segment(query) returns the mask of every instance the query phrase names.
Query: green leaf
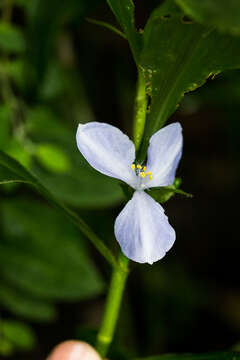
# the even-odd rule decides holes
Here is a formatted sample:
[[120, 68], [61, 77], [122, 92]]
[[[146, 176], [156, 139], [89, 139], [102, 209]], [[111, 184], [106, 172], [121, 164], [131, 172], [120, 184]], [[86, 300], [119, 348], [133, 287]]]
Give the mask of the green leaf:
[[78, 150], [76, 145], [75, 134], [76, 129], [69, 130], [65, 126], [48, 108], [42, 107], [38, 107], [29, 112], [27, 119], [27, 130], [35, 142], [46, 143], [50, 143], [66, 154], [70, 163], [69, 170], [61, 174], [50, 173], [36, 163], [32, 163], [32, 169], [37, 176], [46, 187], [58, 199], [69, 205], [84, 208], [95, 208], [111, 206], [117, 204], [123, 199], [123, 195], [117, 181], [98, 172], [89, 166]]
[[66, 173], [71, 168], [71, 164], [66, 154], [62, 149], [55, 145], [51, 144], [39, 144], [36, 146], [36, 150], [35, 155], [41, 164], [48, 170], [54, 173]]
[[6, 338], [0, 337], [0, 355], [5, 356], [9, 356], [13, 354], [14, 350], [14, 345], [8, 340]]
[[180, 194], [189, 198], [193, 197], [192, 196], [192, 195], [183, 191], [179, 189], [174, 188], [174, 186], [168, 186], [160, 188], [155, 188], [149, 189], [148, 194], [158, 202], [160, 203], [164, 203], [166, 202], [172, 197], [176, 194]]
[[32, 160], [32, 156], [30, 152], [25, 148], [24, 143], [15, 138], [12, 138], [8, 143], [7, 149], [5, 149], [6, 153], [11, 156], [18, 161], [19, 161], [20, 164], [28, 168], [29, 168]]
[[115, 15], [125, 34], [129, 42], [130, 47], [132, 51], [135, 62], [138, 63], [138, 61], [142, 45], [142, 37], [140, 33], [136, 31], [135, 27], [134, 12], [134, 5], [132, 0], [106, 0]]
[[125, 183], [121, 182], [120, 185], [127, 200], [130, 200], [132, 198], [134, 191], [134, 189], [130, 187], [130, 186]]
[[141, 56], [140, 63], [140, 67], [145, 77], [147, 93], [150, 99], [150, 110], [147, 116], [145, 132], [145, 142], [142, 149], [144, 156], [150, 136], [161, 128], [169, 117], [176, 109], [180, 101], [186, 92], [192, 91], [205, 83], [206, 79], [215, 75], [224, 70], [236, 68], [240, 68], [240, 39], [225, 35], [219, 33], [213, 29], [207, 28], [201, 25], [185, 21], [184, 15], [178, 7], [171, 0], [166, 2], [152, 13], [148, 21], [144, 31], [144, 47]]
[[25, 40], [20, 29], [10, 24], [4, 22], [0, 22], [0, 49], [3, 51], [9, 52], [20, 53], [24, 51], [25, 49]]
[[[80, 217], [80, 216], [69, 209], [56, 199], [36, 178], [21, 165], [17, 161], [10, 157], [6, 154], [0, 150], [0, 175], [2, 175], [1, 181], [15, 180], [23, 182], [33, 186], [44, 197], [52, 204], [63, 212], [80, 230], [94, 245], [103, 256], [114, 266], [116, 265], [116, 260], [112, 253], [84, 221]], [[7, 173], [8, 177], [5, 177]], [[4, 173], [6, 169], [6, 174]]]
[[97, 295], [103, 291], [103, 282], [89, 256], [82, 239], [74, 226], [70, 223], [65, 221], [64, 217], [53, 209], [46, 205], [39, 202], [33, 202], [22, 199], [20, 201], [14, 200], [1, 203], [3, 227], [7, 236], [0, 242], [0, 270], [6, 280], [19, 289], [28, 291], [26, 292], [42, 299], [55, 300], [77, 300], [90, 298]]
[[0, 147], [3, 151], [5, 149], [8, 143], [10, 135], [10, 128], [11, 122], [10, 124], [11, 118], [11, 110], [9, 106], [5, 105], [1, 105], [0, 108]]
[[221, 353], [217, 352], [219, 353], [199, 354], [195, 354], [197, 355], [191, 354], [186, 354], [180, 355], [176, 354], [162, 355], [135, 359], [138, 360], [239, 360], [240, 358], [240, 353], [234, 352], [223, 352]]
[[172, 197], [176, 194], [179, 194], [187, 197], [190, 198], [192, 197], [192, 194], [187, 193], [180, 189], [179, 188], [180, 184], [181, 186], [181, 180], [180, 178], [176, 178], [173, 185], [166, 186], [164, 187], [160, 187], [150, 188], [148, 191], [149, 195], [156, 200], [156, 201], [160, 203], [164, 203], [166, 202]]
[[153, 189], [149, 189], [148, 194], [158, 202], [160, 203], [164, 203], [168, 201], [169, 199], [175, 195], [174, 187], [173, 189], [169, 189], [164, 187], [161, 188], [157, 189], [151, 188]]
[[175, 0], [177, 4], [181, 7], [185, 13], [197, 21], [201, 23], [215, 27], [221, 31], [229, 33], [233, 35], [240, 35], [240, 5], [239, 0], [200, 0]]
[[16, 58], [17, 59], [12, 59], [2, 64], [3, 68], [3, 69], [7, 76], [11, 78], [11, 80], [14, 80], [17, 85], [22, 88], [25, 80], [23, 73], [24, 64], [22, 59]]
[[1, 280], [0, 291], [0, 304], [17, 316], [22, 316], [25, 318], [35, 321], [42, 322], [51, 321], [55, 320], [57, 315], [56, 310], [54, 305], [44, 300], [39, 299], [32, 297], [24, 292], [12, 287], [11, 288], [9, 284], [5, 285]]
[[30, 350], [35, 346], [36, 342], [35, 334], [34, 333], [32, 329], [26, 324], [25, 323], [13, 320], [3, 320], [0, 324], [0, 332], [3, 337], [7, 339], [10, 343], [14, 345], [14, 347], [23, 350]]
[[47, 66], [55, 51], [56, 42], [58, 38], [58, 34], [62, 25], [70, 21], [77, 21], [78, 26], [93, 9], [103, 2], [103, 0], [80, 1], [78, 0], [63, 0], [60, 2], [57, 0], [53, 0], [49, 2], [40, 0], [33, 1], [28, 1], [28, 10], [29, 10], [27, 34], [27, 53], [25, 71], [25, 86], [27, 94], [31, 99], [35, 98], [41, 89], [41, 84], [45, 78]]

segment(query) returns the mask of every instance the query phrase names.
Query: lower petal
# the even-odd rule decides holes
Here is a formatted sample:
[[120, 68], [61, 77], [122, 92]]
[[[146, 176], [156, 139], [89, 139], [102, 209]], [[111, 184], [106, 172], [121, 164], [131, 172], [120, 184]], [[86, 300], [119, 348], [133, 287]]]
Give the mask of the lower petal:
[[126, 205], [116, 219], [114, 229], [116, 238], [119, 243], [124, 254], [131, 260], [141, 263], [147, 263], [151, 264], [159, 260], [164, 257], [166, 253], [173, 245], [176, 237], [174, 229], [171, 226], [168, 221], [168, 217], [164, 214], [164, 210], [161, 205], [154, 200], [143, 191], [135, 191], [135, 192], [132, 198]]

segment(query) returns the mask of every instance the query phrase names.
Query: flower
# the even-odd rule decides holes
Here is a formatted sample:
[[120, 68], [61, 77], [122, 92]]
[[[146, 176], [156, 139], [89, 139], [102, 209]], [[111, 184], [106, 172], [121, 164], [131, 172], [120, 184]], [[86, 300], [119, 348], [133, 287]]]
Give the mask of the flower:
[[147, 263], [151, 264], [163, 258], [168, 250], [172, 247], [176, 237], [174, 230], [168, 222], [168, 218], [164, 213], [163, 207], [144, 191], [150, 188], [172, 185], [175, 178], [175, 174], [182, 152], [182, 129], [180, 123], [174, 123], [161, 129], [152, 136], [149, 143], [146, 165], [134, 163], [135, 159], [135, 147], [132, 141], [116, 127], [108, 124], [96, 122], [92, 122], [85, 124], [79, 124], [76, 136], [78, 148], [90, 165], [98, 171], [108, 176], [119, 179], [132, 187], [135, 191], [132, 198], [125, 206], [116, 219], [114, 227], [115, 236], [120, 245], [123, 252], [129, 259], [141, 263]]

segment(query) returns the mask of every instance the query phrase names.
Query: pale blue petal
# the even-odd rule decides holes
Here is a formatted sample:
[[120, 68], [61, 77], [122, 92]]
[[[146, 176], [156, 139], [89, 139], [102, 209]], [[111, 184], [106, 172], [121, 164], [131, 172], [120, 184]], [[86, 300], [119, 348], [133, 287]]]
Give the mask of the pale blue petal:
[[85, 124], [79, 124], [76, 137], [78, 149], [93, 168], [106, 175], [112, 177], [119, 179], [134, 187], [136, 183], [136, 177], [135, 172], [131, 170], [131, 165], [135, 159], [135, 148], [133, 142], [117, 128], [108, 124], [96, 122], [92, 122]]
[[169, 223], [167, 217], [164, 213], [162, 206], [152, 199], [149, 195], [142, 191], [135, 191], [135, 192], [132, 198], [126, 205], [116, 219], [114, 229], [116, 238], [119, 243], [124, 254], [131, 260], [141, 263], [147, 263], [151, 264], [159, 260], [164, 257], [166, 253], [172, 246], [175, 240], [176, 235], [174, 230]]
[[161, 129], [157, 132], [151, 137], [148, 150], [147, 171], [150, 171], [152, 175], [152, 181], [147, 180], [146, 185], [148, 187], [155, 187], [171, 185], [173, 184], [175, 177], [176, 170], [178, 166], [182, 153], [183, 140], [182, 135], [182, 129], [180, 123], [174, 123]]

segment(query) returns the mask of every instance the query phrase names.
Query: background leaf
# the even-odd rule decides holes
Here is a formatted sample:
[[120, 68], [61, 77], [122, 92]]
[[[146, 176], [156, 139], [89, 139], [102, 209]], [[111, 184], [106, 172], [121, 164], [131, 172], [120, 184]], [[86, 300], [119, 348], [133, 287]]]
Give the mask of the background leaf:
[[[75, 130], [71, 131], [57, 119], [48, 108], [41, 107], [32, 110], [27, 117], [27, 130], [33, 140], [36, 147], [35, 155], [39, 159], [38, 148], [44, 143], [48, 143], [48, 151], [50, 146], [55, 152], [55, 158], [48, 156], [44, 158], [44, 164], [41, 156], [41, 162], [42, 166], [39, 166], [39, 161], [32, 163], [32, 169], [44, 185], [60, 200], [69, 205], [84, 208], [95, 208], [111, 206], [120, 202], [123, 198], [123, 193], [117, 181], [98, 172], [89, 166], [77, 148], [75, 141]], [[60, 173], [57, 168], [61, 165], [62, 154], [64, 157], [64, 168], [64, 172]], [[51, 121], [51, 128], [47, 125]]]
[[25, 91], [26, 95], [31, 101], [36, 100], [40, 89], [39, 84], [43, 83], [49, 61], [54, 52], [59, 32], [62, 25], [67, 23], [69, 19], [74, 18], [78, 25], [90, 12], [104, 0], [93, 0], [90, 2], [82, 0], [64, 0], [60, 3], [56, 0], [51, 1], [51, 3], [39, 0], [33, 0], [29, 6], [29, 15], [27, 45], [27, 52], [25, 72], [28, 76], [25, 82]]
[[175, 354], [163, 355], [155, 356], [144, 358], [144, 360], [239, 360], [240, 358], [240, 354], [236, 352], [217, 352], [219, 353], [199, 354], [195, 354], [197, 355], [191, 354], [187, 354], [183, 355]]
[[57, 317], [57, 311], [54, 304], [46, 300], [35, 297], [32, 296], [25, 291], [21, 291], [14, 286], [7, 283], [2, 280], [0, 287], [0, 303], [2, 307], [6, 309], [13, 314], [24, 318], [30, 320], [40, 322], [53, 322]]
[[202, 1], [194, 0], [175, 0], [178, 5], [182, 7], [183, 11], [197, 21], [206, 25], [214, 26], [215, 27], [222, 31], [230, 33], [233, 35], [240, 35], [240, 4], [238, 0], [220, 0], [222, 1], [214, 0], [200, 0]]
[[0, 49], [3, 51], [9, 52], [20, 53], [24, 51], [25, 49], [25, 41], [22, 33], [20, 29], [19, 29], [13, 25], [4, 22], [0, 22]]
[[49, 170], [58, 174], [61, 173], [66, 173], [70, 169], [71, 165], [69, 160], [65, 153], [59, 147], [55, 146], [52, 144], [42, 143], [44, 144], [39, 144], [36, 146], [36, 150], [35, 155], [40, 163]]
[[3, 106], [0, 106], [0, 147], [3, 151], [6, 148], [10, 139], [10, 127], [11, 111], [10, 107], [5, 105], [1, 105]]
[[115, 265], [115, 259], [111, 252], [82, 219], [77, 214], [72, 211], [55, 199], [49, 191], [29, 172], [15, 160], [0, 151], [0, 182], [13, 181], [21, 181], [30, 185], [31, 185], [37, 189], [41, 195], [45, 197], [52, 204], [56, 207], [61, 210], [63, 214], [69, 218], [92, 242], [104, 257], [113, 265]]
[[31, 328], [27, 325], [25, 323], [13, 320], [3, 320], [0, 325], [0, 329], [1, 335], [2, 336], [10, 342], [15, 348], [25, 350], [30, 350], [34, 347], [36, 343], [36, 339], [34, 334]]
[[25, 290], [34, 296], [54, 300], [72, 300], [83, 299], [95, 296], [103, 291], [103, 283], [88, 255], [86, 248], [78, 232], [66, 219], [51, 208], [44, 204], [28, 201], [22, 199], [17, 201], [2, 203], [1, 206], [3, 221], [5, 225], [3, 229], [7, 235], [0, 245], [0, 268], [5, 279], [21, 290]]

